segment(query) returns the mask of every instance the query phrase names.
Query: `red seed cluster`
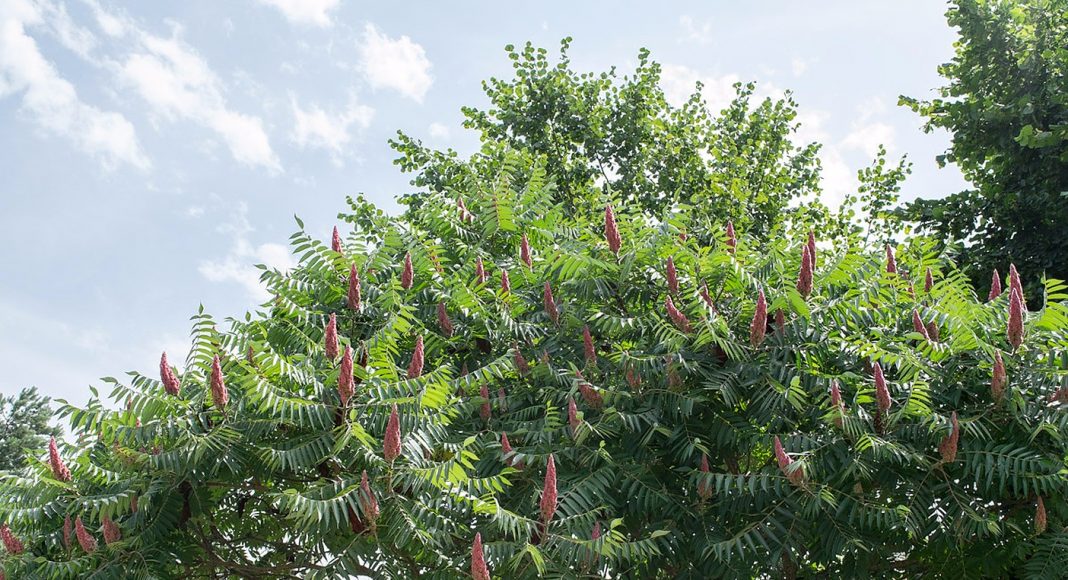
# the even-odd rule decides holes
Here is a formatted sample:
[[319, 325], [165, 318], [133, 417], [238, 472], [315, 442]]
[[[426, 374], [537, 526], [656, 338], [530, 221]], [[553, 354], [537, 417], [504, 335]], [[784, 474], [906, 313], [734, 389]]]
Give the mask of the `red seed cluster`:
[[1000, 296], [1002, 292], [1002, 288], [1000, 276], [996, 268], [994, 269], [992, 274], [991, 287], [988, 296], [988, 301], [992, 301]]
[[476, 533], [472, 546], [471, 571], [472, 580], [492, 580], [484, 556], [482, 542], [480, 533]]
[[110, 545], [120, 540], [121, 538], [121, 531], [118, 525], [113, 522], [110, 518], [106, 517], [102, 519], [104, 540], [106, 545]]
[[689, 321], [685, 314], [676, 307], [670, 295], [665, 296], [665, 308], [668, 316], [679, 330], [686, 333], [692, 332], [691, 326]]
[[331, 247], [333, 251], [339, 253], [339, 254], [343, 253], [343, 247], [341, 238], [337, 227], [335, 226], [332, 233], [332, 240]]
[[506, 269], [502, 269], [501, 274], [501, 291], [505, 293], [509, 293], [511, 289], [510, 280], [508, 273]]
[[484, 400], [480, 408], [480, 416], [482, 420], [488, 422], [491, 418], [491, 410], [490, 397], [488, 387], [485, 383], [480, 386], [480, 395]]
[[75, 534], [79, 544], [86, 553], [92, 553], [96, 551], [97, 547], [97, 541], [85, 528], [80, 517], [75, 519]]
[[393, 404], [390, 416], [388, 420], [384, 440], [384, 444], [383, 455], [387, 462], [391, 463], [400, 455], [401, 449], [401, 438], [399, 418], [398, 412], [396, 404]]
[[557, 476], [553, 454], [550, 454], [548, 460], [544, 482], [543, 490], [540, 502], [540, 513], [542, 523], [546, 525], [550, 522], [557, 508], [558, 495], [557, 490]]
[[355, 265], [351, 265], [350, 269], [347, 292], [347, 305], [351, 310], [358, 311], [361, 309], [361, 282]]
[[437, 306], [437, 315], [439, 326], [444, 336], [451, 337], [454, 333], [454, 328], [447, 312], [444, 302], [439, 302]]
[[[698, 488], [698, 494], [701, 499], [707, 501], [712, 495], [712, 490], [710, 485], [706, 478], [703, 477], [699, 483]], [[709, 474], [710, 470], [707, 455], [702, 453], [700, 468], [701, 475]]]
[[577, 434], [577, 429], [580, 423], [577, 412], [577, 406], [575, 401], [572, 397], [568, 397], [568, 421], [572, 436], [575, 437]]
[[809, 245], [804, 245], [802, 252], [801, 265], [797, 282], [796, 287], [799, 293], [806, 298], [810, 295], [813, 289], [813, 258]]
[[991, 392], [995, 401], [999, 401], [1003, 398], [1006, 385], [1007, 385], [1007, 376], [1005, 367], [999, 350], [995, 350], [991, 384]]
[[728, 221], [726, 229], [726, 244], [728, 248], [728, 253], [734, 254], [736, 249], [737, 241], [735, 230], [734, 226], [732, 221]]
[[669, 256], [666, 263], [666, 276], [669, 294], [677, 294], [679, 290], [679, 286], [677, 270], [673, 262], [673, 258]]
[[526, 375], [530, 370], [528, 362], [523, 356], [519, 348], [518, 343], [513, 343], [513, 356], [516, 367], [520, 375]]
[[422, 335], [417, 336], [413, 353], [407, 373], [407, 378], [410, 379], [418, 378], [422, 375], [424, 364], [424, 343]]
[[836, 379], [831, 382], [830, 396], [832, 405], [838, 415], [834, 420], [835, 425], [840, 428], [843, 426], [843, 416], [845, 412], [844, 402], [842, 398], [838, 381]]
[[8, 554], [13, 555], [19, 555], [24, 551], [24, 547], [21, 541], [15, 536], [6, 523], [1, 525], [0, 526], [0, 539], [3, 543]]
[[168, 362], [166, 351], [161, 355], [160, 368], [161, 381], [167, 393], [174, 396], [180, 395], [180, 383]]
[[619, 234], [615, 216], [613, 209], [611, 205], [606, 205], [605, 209], [604, 226], [604, 235], [610, 249], [613, 253], [618, 255], [621, 245], [621, 239]]
[[226, 408], [229, 398], [228, 391], [225, 385], [223, 373], [219, 356], [215, 355], [213, 359], [210, 377], [210, 389], [213, 402], [215, 406], [221, 410]]
[[350, 346], [346, 346], [344, 352], [340, 366], [338, 380], [338, 391], [342, 406], [347, 405], [348, 402], [355, 393], [355, 384], [353, 372], [353, 354]]
[[401, 276], [401, 285], [403, 289], [407, 290], [411, 288], [414, 278], [414, 273], [411, 255], [411, 252], [406, 253], [406, 254]]
[[544, 284], [543, 298], [544, 308], [546, 312], [554, 324], [559, 323], [559, 314], [550, 284], [547, 280]]
[[762, 288], [759, 292], [755, 310], [750, 326], [750, 342], [753, 347], [757, 347], [764, 341], [767, 323], [767, 302]]
[[378, 518], [380, 510], [378, 502], [369, 485], [369, 481], [367, 472], [365, 469], [362, 473], [358, 499], [361, 511], [372, 523]]
[[886, 381], [880, 364], [876, 362], [873, 368], [874, 380], [876, 392], [876, 398], [878, 409], [884, 413], [890, 409], [891, 404], [891, 400]]
[[520, 253], [521, 260], [528, 268], [532, 267], [532, 259], [530, 245], [526, 233], [523, 232], [521, 240]]
[[922, 336], [926, 341], [930, 339], [927, 329], [922, 320], [917, 310], [913, 308], [912, 315], [912, 320], [914, 328], [914, 331], [922, 335]]
[[51, 469], [56, 480], [64, 482], [71, 482], [71, 472], [61, 457], [59, 453], [55, 437], [51, 437], [49, 444], [49, 457]]
[[488, 275], [484, 267], [483, 259], [479, 256], [476, 260], [476, 276], [480, 284], [484, 284], [488, 279]]
[[794, 462], [789, 454], [785, 451], [780, 439], [777, 435], [774, 441], [774, 451], [777, 462], [784, 475], [786, 475], [790, 482], [796, 485], [800, 485], [803, 480], [803, 473], [800, 469], [796, 469], [791, 472], [788, 468]]
[[336, 314], [331, 313], [324, 332], [324, 347], [326, 356], [332, 360], [338, 356], [339, 352], [339, 342], [337, 330]]
[[896, 261], [893, 249], [891, 245], [886, 245], [885, 248], [886, 258], [886, 262], [885, 266], [886, 272], [892, 274], [896, 274], [898, 270]]
[[1021, 294], [1014, 288], [1010, 288], [1010, 295], [1007, 329], [1007, 336], [1008, 342], [1012, 345], [1014, 350], [1018, 349], [1022, 343], [1024, 331], [1023, 326], [1023, 312], [1024, 308]]
[[1034, 521], [1034, 526], [1036, 535], [1040, 535], [1046, 530], [1048, 525], [1046, 512], [1043, 499], [1040, 495], [1037, 499], [1035, 516]]
[[588, 365], [596, 365], [597, 359], [596, 351], [588, 325], [584, 325], [583, 330], [583, 335], [584, 353], [585, 359]]
[[954, 462], [957, 454], [960, 431], [956, 412], [954, 411], [951, 416], [951, 432], [941, 442], [939, 446], [939, 450], [943, 463], [950, 463]]

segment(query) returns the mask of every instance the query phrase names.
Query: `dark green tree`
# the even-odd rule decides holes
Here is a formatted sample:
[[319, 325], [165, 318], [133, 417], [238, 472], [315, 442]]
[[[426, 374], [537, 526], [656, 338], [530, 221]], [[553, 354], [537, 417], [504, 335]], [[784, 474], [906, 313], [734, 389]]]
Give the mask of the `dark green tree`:
[[42, 448], [48, 436], [59, 436], [61, 431], [49, 423], [52, 417], [49, 398], [40, 394], [35, 387], [23, 388], [17, 395], [6, 396], [0, 394], [0, 470], [9, 470], [22, 464], [25, 450], [34, 450]]
[[1068, 277], [1068, 142], [1068, 0], [955, 0], [947, 14], [949, 24], [960, 30], [954, 59], [939, 69], [948, 83], [939, 89], [939, 97], [927, 102], [902, 96], [901, 102], [927, 118], [925, 130], [946, 129], [952, 134], [952, 146], [938, 159], [940, 164], [956, 163], [974, 188], [939, 199], [920, 200], [908, 206], [906, 213], [923, 230], [942, 240], [963, 242], [961, 264], [978, 284], [988, 288], [993, 267], [1004, 273], [1011, 261], [1030, 276], [1029, 297], [1038, 299], [1041, 275], [1063, 279]]
[[657, 218], [676, 203], [690, 206], [698, 221], [733, 222], [759, 239], [767, 239], [791, 214], [801, 211], [790, 202], [819, 192], [818, 144], [795, 145], [797, 105], [788, 93], [782, 100], [754, 98], [754, 84], [737, 84], [735, 99], [722, 111], [709, 111], [698, 84], [692, 97], [679, 108], [668, 103], [661, 85], [661, 68], [643, 48], [633, 73], [622, 77], [615, 68], [598, 74], [577, 72], [570, 67], [569, 38], [562, 41], [558, 62], [552, 63], [547, 50], [527, 44], [524, 48], [505, 47], [515, 73], [513, 79], [490, 79], [482, 84], [491, 105], [487, 108], [464, 107], [465, 127], [479, 132], [484, 148], [468, 160], [451, 151], [441, 152], [424, 147], [419, 141], [401, 132], [392, 145], [401, 155], [396, 163], [416, 176], [412, 184], [435, 192], [464, 191], [499, 174], [505, 151], [525, 151], [528, 157], [513, 168], [521, 178], [529, 175], [535, 164], [548, 169], [555, 186], [554, 198], [573, 208], [596, 203], [605, 191]]

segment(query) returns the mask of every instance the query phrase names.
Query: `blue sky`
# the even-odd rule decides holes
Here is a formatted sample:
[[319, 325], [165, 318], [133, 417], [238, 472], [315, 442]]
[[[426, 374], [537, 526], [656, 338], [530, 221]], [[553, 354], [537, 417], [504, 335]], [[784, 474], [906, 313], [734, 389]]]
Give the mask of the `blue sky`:
[[436, 147], [473, 151], [478, 139], [461, 128], [460, 106], [484, 104], [480, 81], [511, 73], [502, 47], [531, 41], [554, 50], [562, 37], [573, 36], [572, 61], [578, 70], [633, 69], [639, 47], [647, 47], [664, 67], [664, 85], [670, 99], [683, 100], [699, 79], [712, 105], [723, 104], [734, 81], [757, 81], [762, 95], [792, 90], [801, 110], [802, 140], [823, 142], [825, 197], [832, 205], [853, 187], [856, 170], [867, 165], [880, 142], [896, 155], [908, 154], [916, 167], [903, 192], [904, 198], [941, 196], [966, 187], [956, 168], [938, 169], [933, 158], [949, 144], [944, 133], [923, 134], [917, 116], [895, 105], [899, 94], [928, 98], [941, 83], [935, 67], [951, 58], [954, 33], [944, 21], [945, 4], [928, 0], [864, 2], [659, 2], [655, 10], [639, 2], [439, 3], [359, 3], [352, 0], [198, 0], [118, 3], [105, 0], [0, 0], [0, 393], [35, 384], [48, 395], [83, 402], [98, 378], [136, 368], [152, 373], [163, 349], [174, 362], [184, 357], [189, 317], [201, 303], [220, 319], [249, 311], [264, 297], [253, 264], [290, 265], [286, 244], [296, 214], [325, 239], [348, 194], [364, 193], [387, 210], [396, 210], [394, 196], [409, 191], [408, 178], [396, 169], [386, 140], [400, 129]]

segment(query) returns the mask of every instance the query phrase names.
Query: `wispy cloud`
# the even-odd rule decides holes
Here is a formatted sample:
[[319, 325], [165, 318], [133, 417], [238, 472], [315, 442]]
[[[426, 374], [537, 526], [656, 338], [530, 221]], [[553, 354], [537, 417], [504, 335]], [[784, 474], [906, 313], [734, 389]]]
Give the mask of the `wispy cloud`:
[[354, 131], [359, 131], [368, 128], [374, 116], [374, 108], [358, 103], [354, 95], [350, 95], [350, 101], [344, 110], [334, 112], [328, 111], [313, 103], [303, 108], [295, 96], [291, 95], [291, 105], [295, 121], [291, 137], [298, 146], [307, 149], [324, 149], [330, 152], [333, 162], [339, 166], [343, 163], [344, 149], [352, 139]]
[[359, 47], [360, 57], [359, 67], [370, 84], [375, 89], [384, 88], [394, 90], [409, 98], [421, 103], [433, 82], [430, 70], [432, 66], [423, 47], [406, 36], [391, 38], [381, 32], [372, 24], [367, 24]]
[[261, 264], [284, 271], [295, 266], [295, 262], [286, 246], [274, 243], [253, 244], [248, 237], [254, 230], [247, 219], [248, 205], [242, 202], [230, 220], [219, 227], [219, 231], [231, 235], [232, 243], [227, 255], [220, 259], [203, 261], [197, 269], [205, 279], [214, 282], [235, 282], [243, 286], [251, 298], [261, 302], [270, 298], [267, 290], [259, 280], [261, 273], [255, 264]]
[[431, 138], [443, 140], [449, 138], [451, 132], [448, 126], [438, 122], [432, 122], [428, 128], [428, 132]]
[[[44, 131], [66, 138], [78, 148], [100, 159], [105, 169], [113, 169], [122, 164], [128, 164], [142, 170], [150, 169], [151, 163], [142, 150], [133, 125], [120, 113], [102, 110], [81, 100], [73, 84], [60, 75], [53, 64], [42, 55], [35, 39], [27, 33], [26, 27], [42, 24], [45, 20], [35, 4], [16, 1], [0, 7], [0, 98], [15, 94], [21, 94], [22, 111]], [[70, 35], [71, 43], [77, 43], [74, 32], [61, 23], [59, 29]]]
[[257, 0], [262, 4], [274, 7], [282, 13], [285, 18], [294, 24], [303, 25], [311, 25], [323, 27], [332, 25], [331, 13], [336, 10], [341, 0]]
[[684, 33], [679, 38], [679, 42], [688, 42], [703, 45], [711, 43], [714, 40], [711, 22], [708, 21], [698, 24], [692, 16], [684, 15], [679, 18], [679, 23]]

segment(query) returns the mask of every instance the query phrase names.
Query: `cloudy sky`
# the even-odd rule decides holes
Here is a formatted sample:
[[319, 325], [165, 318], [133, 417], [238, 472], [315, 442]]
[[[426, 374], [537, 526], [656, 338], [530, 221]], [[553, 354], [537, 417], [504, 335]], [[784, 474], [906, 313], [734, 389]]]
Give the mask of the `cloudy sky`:
[[47, 394], [81, 403], [98, 378], [136, 368], [152, 373], [164, 348], [178, 361], [184, 356], [189, 317], [201, 303], [220, 319], [250, 310], [263, 298], [254, 263], [283, 267], [292, 263], [285, 244], [298, 216], [326, 239], [347, 194], [364, 193], [387, 210], [397, 210], [394, 197], [411, 189], [385, 141], [400, 129], [436, 147], [473, 151], [478, 139], [461, 128], [460, 106], [484, 104], [480, 80], [510, 74], [503, 46], [531, 41], [554, 50], [562, 37], [573, 36], [572, 61], [579, 70], [632, 69], [640, 46], [649, 48], [663, 65], [668, 98], [683, 101], [700, 79], [713, 106], [724, 104], [733, 82], [755, 80], [767, 95], [791, 89], [800, 105], [803, 139], [823, 142], [824, 186], [832, 203], [853, 187], [855, 171], [868, 164], [879, 143], [916, 163], [904, 197], [945, 195], [965, 187], [956, 169], [938, 170], [933, 159], [949, 143], [946, 134], [923, 134], [918, 117], [896, 105], [899, 94], [927, 98], [940, 83], [935, 67], [951, 58], [954, 32], [945, 25], [943, 3], [926, 0], [790, 2], [659, 2], [656, 11], [639, 2], [542, 2], [522, 6], [500, 2], [422, 3], [356, 2], [352, 0], [184, 0], [180, 2], [115, 2], [108, 0], [0, 0], [0, 393], [35, 384]]

